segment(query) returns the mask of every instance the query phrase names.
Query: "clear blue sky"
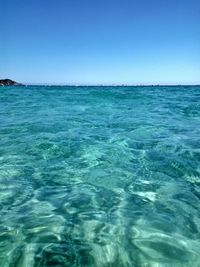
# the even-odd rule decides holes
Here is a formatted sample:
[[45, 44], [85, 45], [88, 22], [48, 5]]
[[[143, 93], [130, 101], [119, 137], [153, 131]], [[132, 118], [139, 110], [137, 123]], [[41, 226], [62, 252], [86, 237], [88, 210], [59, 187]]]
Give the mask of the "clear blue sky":
[[7, 77], [22, 82], [30, 83], [71, 84], [176, 84], [200, 84], [200, 0], [194, 0], [61, 0], [0, 0], [0, 78]]

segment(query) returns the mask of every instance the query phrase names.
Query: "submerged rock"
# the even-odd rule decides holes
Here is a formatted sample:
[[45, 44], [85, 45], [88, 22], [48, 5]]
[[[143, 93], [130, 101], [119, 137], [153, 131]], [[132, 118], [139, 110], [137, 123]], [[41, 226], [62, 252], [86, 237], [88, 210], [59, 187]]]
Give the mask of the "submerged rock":
[[19, 83], [9, 79], [0, 79], [0, 86], [4, 86], [17, 85], [23, 85]]

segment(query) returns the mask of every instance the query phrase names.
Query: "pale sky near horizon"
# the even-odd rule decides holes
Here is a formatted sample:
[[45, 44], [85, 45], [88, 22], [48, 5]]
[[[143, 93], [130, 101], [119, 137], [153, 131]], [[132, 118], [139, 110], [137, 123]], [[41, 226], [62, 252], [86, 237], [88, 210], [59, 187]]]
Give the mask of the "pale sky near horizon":
[[200, 84], [200, 0], [103, 0], [99, 1], [91, 0], [0, 0], [0, 29], [1, 33], [0, 42], [0, 78], [9, 78], [23, 83], [52, 84]]

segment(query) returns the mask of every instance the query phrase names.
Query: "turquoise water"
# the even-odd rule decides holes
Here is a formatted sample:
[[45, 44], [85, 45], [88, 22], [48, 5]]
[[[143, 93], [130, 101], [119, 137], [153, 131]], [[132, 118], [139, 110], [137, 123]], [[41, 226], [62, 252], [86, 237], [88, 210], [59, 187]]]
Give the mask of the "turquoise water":
[[189, 266], [193, 267], [200, 266], [200, 87], [53, 87], [32, 86], [28, 87], [0, 87], [0, 267], [48, 267], [53, 266], [114, 267]]

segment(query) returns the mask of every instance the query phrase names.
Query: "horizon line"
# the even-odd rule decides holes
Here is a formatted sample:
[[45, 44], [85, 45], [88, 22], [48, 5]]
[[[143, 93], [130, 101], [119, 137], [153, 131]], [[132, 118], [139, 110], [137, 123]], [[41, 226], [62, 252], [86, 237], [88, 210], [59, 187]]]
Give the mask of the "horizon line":
[[109, 87], [118, 87], [122, 86], [129, 87], [142, 87], [146, 86], [148, 87], [158, 86], [162, 87], [160, 86], [200, 86], [200, 84], [177, 84], [179, 83], [173, 84], [70, 84], [48, 83], [22, 83], [23, 85], [28, 86], [65, 86], [82, 87], [86, 86], [89, 87], [95, 86], [102, 87], [106, 86]]

